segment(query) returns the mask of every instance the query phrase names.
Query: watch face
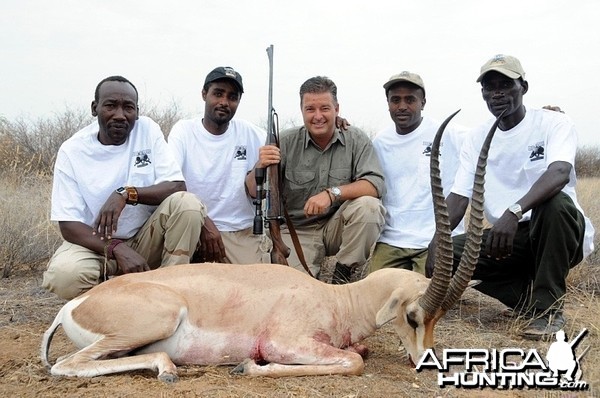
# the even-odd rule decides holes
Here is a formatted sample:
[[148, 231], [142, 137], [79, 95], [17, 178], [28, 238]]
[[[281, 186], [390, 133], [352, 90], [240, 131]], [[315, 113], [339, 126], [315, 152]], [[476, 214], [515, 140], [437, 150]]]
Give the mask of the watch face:
[[513, 204], [507, 209], [511, 212], [516, 215], [519, 220], [522, 218], [522, 210], [520, 205], [518, 204]]
[[336, 187], [332, 187], [331, 190], [332, 194], [337, 198], [337, 197], [341, 196], [341, 192], [340, 188]]

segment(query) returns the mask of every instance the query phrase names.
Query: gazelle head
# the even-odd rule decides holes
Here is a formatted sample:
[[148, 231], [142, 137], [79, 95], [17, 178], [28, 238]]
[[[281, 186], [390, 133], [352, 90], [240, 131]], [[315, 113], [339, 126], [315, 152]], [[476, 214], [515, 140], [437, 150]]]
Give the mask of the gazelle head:
[[483, 230], [484, 178], [488, 151], [495, 131], [502, 115], [501, 114], [491, 128], [481, 148], [475, 175], [465, 247], [457, 271], [453, 274], [453, 252], [449, 216], [442, 188], [439, 163], [439, 149], [442, 135], [448, 123], [459, 111], [456, 111], [441, 124], [433, 142], [430, 161], [431, 185], [436, 226], [435, 241], [435, 253], [429, 253], [434, 256], [435, 265], [433, 275], [430, 281], [423, 277], [417, 277], [407, 286], [396, 289], [382, 309], [377, 313], [377, 325], [381, 326], [391, 320], [413, 364], [417, 363], [425, 350], [434, 346], [434, 328], [437, 322], [458, 300], [468, 285], [473, 274], [479, 255]]

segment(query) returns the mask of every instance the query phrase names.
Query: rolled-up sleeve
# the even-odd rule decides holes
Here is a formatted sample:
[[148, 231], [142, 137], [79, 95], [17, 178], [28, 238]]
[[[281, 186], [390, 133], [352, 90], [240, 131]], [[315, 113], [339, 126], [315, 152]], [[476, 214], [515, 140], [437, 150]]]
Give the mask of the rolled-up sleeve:
[[353, 145], [353, 155], [355, 156], [354, 169], [354, 180], [367, 180], [374, 186], [380, 199], [385, 193], [384, 174], [380, 163], [371, 140], [365, 133], [357, 129], [353, 130], [349, 130], [348, 134], [352, 137]]

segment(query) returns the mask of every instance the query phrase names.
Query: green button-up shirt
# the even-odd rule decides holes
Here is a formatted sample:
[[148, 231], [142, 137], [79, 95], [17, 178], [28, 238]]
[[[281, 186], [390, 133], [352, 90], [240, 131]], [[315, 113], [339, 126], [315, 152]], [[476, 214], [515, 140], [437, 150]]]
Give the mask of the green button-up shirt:
[[296, 127], [282, 132], [280, 136], [280, 144], [282, 159], [281, 163], [283, 172], [283, 195], [289, 215], [295, 225], [306, 225], [330, 217], [339, 207], [340, 203], [334, 203], [326, 214], [306, 218], [303, 209], [306, 202], [309, 198], [331, 187], [345, 185], [361, 179], [369, 181], [376, 189], [380, 198], [384, 192], [384, 179], [382, 169], [369, 137], [362, 130], [352, 127], [345, 131], [336, 129], [331, 141], [325, 149], [321, 149], [311, 138], [305, 127]]

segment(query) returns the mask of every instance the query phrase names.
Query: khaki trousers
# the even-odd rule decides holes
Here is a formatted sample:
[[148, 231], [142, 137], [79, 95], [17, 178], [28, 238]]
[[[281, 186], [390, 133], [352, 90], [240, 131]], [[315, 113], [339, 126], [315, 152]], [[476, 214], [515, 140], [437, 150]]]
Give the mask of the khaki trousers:
[[373, 272], [379, 269], [386, 268], [395, 268], [411, 270], [425, 275], [425, 268], [428, 252], [428, 248], [421, 248], [417, 249], [409, 248], [400, 248], [382, 242], [378, 242], [375, 247], [374, 251], [370, 260], [369, 269], [369, 273]]
[[272, 245], [269, 238], [265, 235], [254, 235], [252, 227], [241, 231], [220, 232], [223, 243], [225, 247], [226, 257], [226, 262], [234, 264], [243, 264], [266, 263], [270, 263], [270, 249]]
[[[335, 256], [338, 263], [354, 268], [364, 265], [369, 257], [372, 246], [378, 239], [382, 228], [384, 224], [385, 210], [379, 199], [367, 195], [353, 200], [345, 201], [334, 215], [328, 219], [312, 225], [295, 227], [308, 267], [316, 278], [320, 272], [321, 264], [326, 256]], [[291, 251], [288, 261], [289, 265], [306, 273], [297, 255], [288, 229], [282, 229], [282, 238]]]
[[[141, 228], [136, 235], [124, 242], [146, 259], [151, 269], [172, 265], [189, 263], [192, 255], [199, 241], [200, 234], [206, 213], [206, 208], [194, 195], [187, 192], [177, 192], [165, 199]], [[83, 293], [108, 278], [118, 273], [118, 266], [115, 260], [107, 260], [104, 256], [84, 247], [65, 241], [53, 255], [43, 276], [42, 286], [62, 298], [71, 299]]]

